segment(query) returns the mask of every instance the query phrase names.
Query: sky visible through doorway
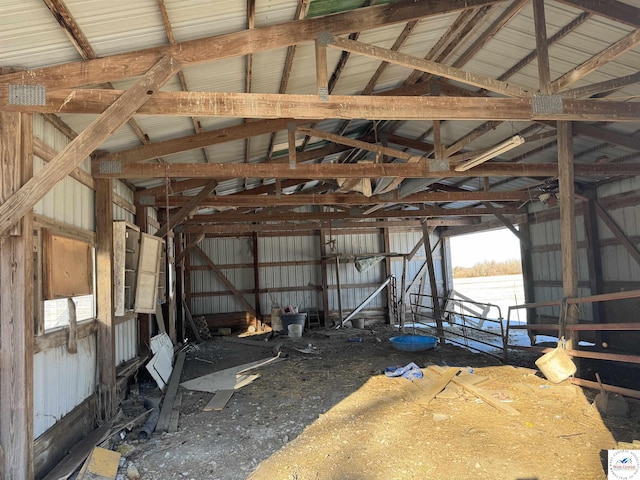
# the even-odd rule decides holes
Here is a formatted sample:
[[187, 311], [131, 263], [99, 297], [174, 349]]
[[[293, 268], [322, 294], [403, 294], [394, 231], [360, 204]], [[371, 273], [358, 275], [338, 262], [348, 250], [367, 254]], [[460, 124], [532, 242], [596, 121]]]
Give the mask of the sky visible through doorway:
[[453, 237], [451, 237], [451, 258], [453, 267], [471, 267], [477, 264], [487, 261], [503, 261], [515, 259], [520, 259], [520, 248], [518, 238], [507, 228], [490, 231]]

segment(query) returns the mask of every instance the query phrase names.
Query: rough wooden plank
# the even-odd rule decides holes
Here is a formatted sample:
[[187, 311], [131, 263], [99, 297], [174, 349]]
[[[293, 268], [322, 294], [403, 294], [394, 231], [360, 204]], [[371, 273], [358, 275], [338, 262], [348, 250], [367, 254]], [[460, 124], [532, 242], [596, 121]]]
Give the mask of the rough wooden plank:
[[452, 382], [480, 398], [485, 402], [492, 406], [503, 413], [514, 416], [520, 414], [520, 412], [514, 408], [498, 400], [492, 396], [490, 392], [484, 390], [464, 381], [460, 381], [454, 377]]
[[421, 404], [427, 404], [447, 386], [453, 377], [459, 373], [460, 369], [451, 367], [440, 374], [438, 378], [434, 380], [416, 379], [413, 383], [419, 390], [416, 401]]
[[534, 24], [536, 39], [536, 46], [537, 56], [539, 85], [540, 93], [545, 94], [550, 93], [550, 74], [548, 50], [548, 44], [546, 30], [546, 26], [544, 0], [533, 0]]
[[179, 353], [177, 358], [165, 396], [162, 405], [157, 425], [156, 430], [160, 432], [164, 432], [168, 431], [174, 402], [179, 384], [181, 375], [185, 360], [186, 354], [184, 351]]
[[106, 424], [101, 427], [93, 431], [83, 439], [74, 445], [70, 450], [68, 455], [50, 472], [45, 476], [43, 480], [54, 480], [67, 479], [82, 463], [88, 457], [95, 446], [100, 443], [108, 437], [110, 430], [110, 424]]
[[[4, 455], [4, 476], [9, 479], [33, 478], [33, 389], [34, 309], [33, 292], [34, 288], [33, 235], [33, 215], [25, 211], [24, 219], [6, 234], [0, 237], [0, 327], [0, 442]], [[0, 111], [0, 203], [13, 196], [30, 177], [33, 165], [32, 154], [32, 115], [11, 114]]]
[[223, 390], [218, 390], [212, 398], [204, 408], [203, 411], [213, 411], [211, 410], [219, 411], [223, 409], [231, 398], [235, 391], [234, 389], [227, 389]]
[[165, 236], [169, 229], [172, 229], [181, 223], [188, 215], [194, 211], [203, 200], [209, 196], [211, 192], [215, 189], [218, 184], [218, 182], [214, 179], [208, 182], [201, 190], [198, 194], [188, 199], [188, 201], [179, 211], [172, 215], [169, 220], [158, 229], [155, 233], [156, 236], [161, 237]]
[[468, 72], [443, 64], [383, 48], [339, 37], [334, 37], [329, 44], [329, 46], [365, 56], [410, 68], [442, 77], [505, 95], [517, 97], [525, 97], [532, 94], [526, 89], [513, 84], [499, 81], [483, 75]]
[[182, 299], [182, 305], [188, 321], [192, 331], [194, 334], [198, 343], [202, 343], [202, 338], [200, 337], [198, 329], [194, 321], [190, 311], [184, 299]]
[[[635, 102], [594, 99], [579, 100], [562, 99], [562, 112], [534, 111], [532, 98], [408, 96], [357, 96], [333, 95], [326, 101], [319, 100], [317, 96], [297, 94], [159, 91], [136, 112], [142, 115], [226, 117], [233, 118], [269, 118], [282, 117], [306, 120], [321, 118], [411, 120], [488, 120], [515, 121], [547, 120], [636, 122], [640, 111], [640, 106]], [[56, 90], [48, 92], [45, 105], [0, 105], [5, 111], [36, 113], [66, 113], [103, 114], [123, 92], [118, 90], [98, 89], [82, 89], [78, 90]]]
[[[236, 178], [279, 178], [284, 179], [297, 178], [308, 179], [365, 178], [399, 177], [412, 178], [468, 178], [469, 172], [451, 170], [430, 172], [427, 161], [409, 164], [367, 164], [363, 163], [345, 164], [297, 164], [296, 169], [290, 169], [288, 165], [229, 163], [217, 163], [207, 164], [201, 163], [164, 165], [160, 164], [139, 164], [123, 166], [120, 172], [99, 172], [99, 165], [95, 165], [94, 178], [112, 178], [129, 179], [179, 177], [231, 179]], [[558, 175], [558, 164], [546, 163], [521, 163], [487, 162], [473, 168], [473, 176], [478, 177], [518, 177], [522, 176], [535, 177], [552, 177]], [[581, 163], [575, 165], [576, 176], [602, 176], [637, 175], [640, 171], [640, 164], [633, 163], [589, 164]]]
[[153, 93], [163, 85], [180, 69], [180, 65], [173, 59], [165, 57], [159, 61], [135, 84], [128, 90], [117, 98], [100, 117], [95, 120], [80, 134], [65, 147], [61, 152], [0, 206], [0, 234], [5, 232], [23, 216], [54, 186], [65, 177], [81, 162], [97, 148], [109, 135], [120, 127], [151, 97]]

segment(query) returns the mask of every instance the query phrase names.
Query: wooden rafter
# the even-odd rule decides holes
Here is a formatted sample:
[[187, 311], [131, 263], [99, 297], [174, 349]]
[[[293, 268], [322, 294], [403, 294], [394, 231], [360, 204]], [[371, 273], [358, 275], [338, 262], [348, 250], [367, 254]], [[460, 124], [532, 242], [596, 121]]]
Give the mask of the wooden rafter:
[[154, 158], [160, 155], [168, 155], [219, 144], [232, 141], [241, 140], [251, 136], [264, 134], [286, 129], [291, 121], [301, 124], [308, 123], [308, 121], [298, 121], [284, 118], [280, 119], [259, 120], [248, 124], [243, 124], [190, 135], [117, 152], [107, 152], [97, 157], [103, 160], [117, 160], [126, 163], [140, 162]]
[[[174, 35], [173, 30], [166, 6], [165, 0], [158, 0], [158, 4], [163, 21], [166, 34], [170, 45], [174, 45], [177, 43]], [[189, 91], [189, 89], [183, 69], [178, 72], [178, 77], [183, 91]], [[199, 121], [195, 117], [191, 117], [192, 123], [196, 134], [202, 133], [202, 128]], [[204, 157], [207, 162], [211, 162], [207, 149], [203, 147], [202, 152]]]
[[210, 180], [201, 190], [198, 194], [192, 197], [181, 197], [188, 201], [186, 201], [180, 209], [180, 210], [171, 216], [166, 223], [161, 226], [155, 234], [157, 237], [164, 237], [169, 230], [174, 228], [180, 224], [190, 213], [201, 204], [204, 199], [208, 197], [218, 184], [217, 180]]
[[[287, 47], [287, 52], [284, 65], [279, 89], [278, 93], [282, 94], [286, 93], [296, 51], [297, 45], [294, 44]], [[298, 0], [298, 2], [294, 16], [294, 21], [303, 19], [306, 15], [310, 4], [310, 0]], [[269, 144], [266, 157], [268, 161], [272, 157], [276, 134], [274, 131], [270, 137]]]
[[[95, 59], [98, 58], [90, 43], [84, 33], [67, 7], [63, 0], [43, 0], [46, 5], [58, 22], [80, 55], [85, 60]], [[147, 135], [142, 129], [134, 118], [130, 118], [127, 122], [143, 145], [152, 143]], [[104, 84], [109, 88], [115, 88], [108, 81]], [[164, 160], [158, 157], [159, 162]]]
[[[374, 178], [395, 177], [418, 178], [468, 177], [468, 172], [446, 171], [430, 171], [428, 162], [420, 162], [412, 164], [365, 164], [361, 163], [351, 164], [298, 164], [295, 169], [291, 169], [288, 164], [273, 164], [269, 163], [249, 164], [232, 163], [218, 164], [138, 164], [123, 166], [120, 172], [115, 172], [109, 168], [102, 170], [101, 165], [94, 160], [91, 165], [94, 178], [214, 178], [218, 180], [236, 178], [325, 179], [348, 178]], [[473, 168], [474, 177], [519, 176], [548, 177], [557, 176], [557, 164], [488, 162]], [[575, 165], [576, 174], [582, 176], [598, 176], [637, 175], [640, 171], [640, 164], [581, 164]]]
[[288, 46], [314, 40], [320, 32], [331, 31], [335, 34], [348, 34], [355, 24], [362, 30], [375, 28], [466, 9], [472, 7], [498, 3], [503, 0], [402, 0], [395, 3], [362, 8], [341, 13], [307, 19], [178, 43], [174, 45], [149, 48], [130, 53], [119, 54], [81, 62], [75, 62], [8, 74], [0, 76], [0, 85], [17, 84], [33, 84], [44, 85], [49, 89], [62, 89], [128, 78], [144, 74], [162, 57], [170, 55], [184, 66], [194, 65]]
[[[522, 202], [530, 199], [529, 193], [525, 191], [504, 191], [494, 192], [472, 191], [442, 192], [426, 192], [418, 193], [399, 198], [397, 192], [375, 195], [368, 197], [361, 194], [352, 192], [348, 193], [310, 194], [305, 192], [285, 195], [278, 198], [274, 195], [262, 195], [250, 194], [251, 190], [230, 195], [221, 195], [205, 197], [199, 204], [203, 207], [262, 207], [282, 205], [287, 206], [314, 205], [366, 205], [392, 203], [418, 204], [463, 201], [517, 201]], [[166, 204], [173, 207], [182, 206], [189, 203], [192, 197], [170, 197], [167, 201], [159, 196], [153, 205], [160, 207]], [[289, 183], [296, 183], [294, 179]], [[270, 185], [273, 190], [274, 185]]]
[[505, 95], [515, 97], [525, 97], [530, 96], [530, 92], [526, 89], [510, 83], [501, 82], [486, 76], [465, 71], [439, 63], [368, 44], [337, 37], [333, 37], [328, 46], [337, 48], [380, 60], [429, 73]]
[[[205, 116], [269, 118], [284, 117], [303, 119], [332, 118], [407, 120], [544, 120], [636, 122], [640, 112], [640, 103], [634, 102], [557, 99], [561, 112], [534, 111], [533, 100], [529, 98], [475, 97], [406, 97], [348, 96], [334, 95], [327, 101], [322, 101], [312, 95], [295, 95], [159, 91], [139, 110], [139, 114], [178, 116]], [[7, 111], [34, 113], [58, 111], [66, 113], [102, 113], [124, 92], [116, 90], [81, 89], [72, 91], [60, 90], [50, 92], [45, 105], [10, 105], [6, 96], [0, 96], [0, 107]]]
[[534, 15], [534, 25], [536, 41], [539, 87], [540, 93], [545, 94], [550, 94], [550, 86], [551, 82], [548, 49], [548, 42], [547, 38], [544, 0], [532, 0]]
[[[262, 222], [279, 221], [309, 221], [349, 219], [396, 218], [400, 219], [432, 217], [493, 215], [493, 212], [483, 208], [467, 208], [449, 209], [438, 207], [425, 207], [414, 210], [404, 210], [400, 209], [381, 211], [368, 215], [352, 211], [342, 212], [283, 212], [267, 215], [263, 212], [255, 214], [239, 214], [232, 212], [226, 212], [210, 215], [199, 215], [190, 220], [184, 221], [185, 225], [198, 225], [206, 223]], [[516, 207], [509, 206], [500, 209], [501, 213], [508, 214], [516, 214]]]
[[584, 10], [594, 13], [630, 26], [636, 27], [640, 27], [640, 9], [628, 3], [623, 3], [616, 0], [558, 0], [559, 2]]
[[636, 73], [613, 79], [567, 90], [561, 92], [561, 95], [566, 98], [585, 98], [604, 93], [608, 93], [636, 83], [640, 83], [640, 72], [636, 72]]
[[640, 29], [637, 29], [592, 57], [556, 80], [551, 85], [551, 92], [558, 92], [562, 90], [600, 68], [605, 64], [639, 45], [640, 43]]
[[0, 206], [0, 234], [4, 233], [23, 216], [55, 185], [66, 176], [93, 151], [114, 131], [121, 126], [163, 85], [182, 67], [173, 58], [163, 58], [144, 75], [140, 80], [113, 102], [100, 117], [95, 120], [52, 160]]

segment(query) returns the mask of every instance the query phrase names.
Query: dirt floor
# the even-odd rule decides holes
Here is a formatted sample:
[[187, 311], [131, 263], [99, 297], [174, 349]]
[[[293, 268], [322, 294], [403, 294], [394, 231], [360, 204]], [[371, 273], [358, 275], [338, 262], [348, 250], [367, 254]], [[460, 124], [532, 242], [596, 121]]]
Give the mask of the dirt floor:
[[[119, 478], [126, 478], [127, 467], [134, 466], [142, 479], [294, 480], [393, 479], [606, 479], [607, 449], [613, 449], [618, 441], [630, 441], [640, 438], [640, 401], [630, 401], [631, 418], [602, 417], [591, 403], [596, 392], [583, 390], [566, 382], [555, 386], [526, 367], [503, 366], [492, 357], [448, 345], [424, 352], [402, 352], [394, 349], [387, 339], [398, 333], [389, 326], [379, 325], [361, 330], [305, 332], [302, 338], [279, 337], [258, 347], [234, 343], [218, 337], [188, 349], [182, 382], [219, 370], [272, 356], [272, 349], [280, 342], [288, 359], [253, 370], [262, 377], [236, 391], [222, 411], [202, 411], [214, 394], [183, 389], [177, 433], [154, 433], [148, 441], [137, 440], [135, 429], [114, 447], [126, 455]], [[430, 403], [424, 403], [424, 395], [444, 371], [431, 366], [423, 379], [412, 382], [404, 377], [390, 378], [384, 375], [385, 367], [406, 365], [412, 361], [419, 365], [458, 366], [474, 386], [517, 413], [511, 415], [496, 409], [471, 392], [452, 384]], [[124, 414], [132, 418], [142, 410], [142, 396], [161, 395], [150, 383], [141, 385], [140, 395], [130, 394], [123, 404]], [[310, 344], [312, 353], [299, 352]]]

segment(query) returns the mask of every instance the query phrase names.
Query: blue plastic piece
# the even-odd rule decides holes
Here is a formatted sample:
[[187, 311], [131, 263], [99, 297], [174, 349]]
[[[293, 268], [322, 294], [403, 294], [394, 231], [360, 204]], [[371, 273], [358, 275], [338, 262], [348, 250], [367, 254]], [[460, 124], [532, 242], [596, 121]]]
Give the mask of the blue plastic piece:
[[389, 339], [393, 346], [399, 350], [406, 351], [419, 351], [431, 349], [435, 347], [438, 341], [437, 337], [418, 335], [405, 335], [401, 336], [397, 336]]

